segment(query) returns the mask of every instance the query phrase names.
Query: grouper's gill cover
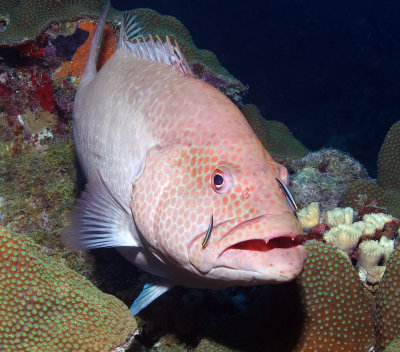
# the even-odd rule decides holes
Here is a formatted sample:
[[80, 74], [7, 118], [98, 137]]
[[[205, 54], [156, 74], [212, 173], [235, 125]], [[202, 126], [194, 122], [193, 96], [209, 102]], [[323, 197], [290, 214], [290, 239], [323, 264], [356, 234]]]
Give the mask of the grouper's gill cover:
[[106, 15], [106, 11], [101, 18], [93, 40], [89, 57], [74, 103], [74, 136], [78, 157], [88, 181], [85, 191], [75, 207], [70, 225], [62, 236], [67, 246], [77, 249], [116, 246], [126, 258], [139, 267], [157, 276], [160, 281], [155, 285], [147, 285], [131, 309], [134, 314], [172, 286], [179, 285], [202, 288], [222, 288], [237, 285], [254, 285], [289, 281], [300, 273], [307, 254], [299, 242], [302, 230], [289, 203], [291, 199], [277, 179], [287, 182], [287, 170], [282, 166], [275, 163], [259, 141], [238, 108], [224, 95], [212, 86], [193, 76], [176, 43], [148, 37], [131, 41], [139, 26], [126, 14], [118, 49], [98, 73], [96, 67], [97, 53]]

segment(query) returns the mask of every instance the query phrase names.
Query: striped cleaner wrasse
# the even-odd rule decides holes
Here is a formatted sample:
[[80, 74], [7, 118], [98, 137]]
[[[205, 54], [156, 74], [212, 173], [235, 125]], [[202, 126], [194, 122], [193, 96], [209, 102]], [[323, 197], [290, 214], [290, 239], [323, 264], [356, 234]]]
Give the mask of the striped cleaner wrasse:
[[301, 271], [307, 254], [301, 243], [302, 231], [295, 213], [295, 204], [286, 185], [288, 176], [286, 168], [276, 163], [262, 145], [236, 105], [218, 90], [193, 75], [181, 52], [177, 43], [141, 35], [141, 29], [135, 17], [125, 12], [117, 50], [97, 73], [96, 64], [107, 11], [106, 9], [100, 20], [92, 41], [88, 60], [75, 99], [73, 113], [74, 138], [79, 161], [88, 182], [80, 200], [74, 208], [71, 223], [63, 235], [64, 244], [73, 249], [86, 249], [104, 247], [117, 247], [120, 253], [139, 268], [155, 275], [157, 283], [147, 284], [130, 309], [135, 315], [161, 294], [176, 285], [198, 288], [223, 288], [238, 285], [255, 285], [284, 282], [294, 279]]

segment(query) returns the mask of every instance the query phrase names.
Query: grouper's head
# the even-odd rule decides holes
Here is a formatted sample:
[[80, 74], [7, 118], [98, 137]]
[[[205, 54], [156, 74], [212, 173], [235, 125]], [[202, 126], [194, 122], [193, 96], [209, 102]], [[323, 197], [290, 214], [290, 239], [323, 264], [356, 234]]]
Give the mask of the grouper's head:
[[287, 181], [287, 171], [283, 166], [276, 164], [256, 139], [256, 145], [233, 145], [226, 141], [197, 145], [172, 145], [166, 148], [154, 148], [149, 152], [144, 169], [133, 190], [131, 206], [135, 221], [154, 255], [171, 268], [177, 283], [195, 287], [224, 287], [238, 285], [252, 285], [288, 281], [297, 276], [302, 269], [306, 256], [305, 250], [301, 243], [302, 231], [296, 216], [290, 205], [290, 197], [279, 180]]

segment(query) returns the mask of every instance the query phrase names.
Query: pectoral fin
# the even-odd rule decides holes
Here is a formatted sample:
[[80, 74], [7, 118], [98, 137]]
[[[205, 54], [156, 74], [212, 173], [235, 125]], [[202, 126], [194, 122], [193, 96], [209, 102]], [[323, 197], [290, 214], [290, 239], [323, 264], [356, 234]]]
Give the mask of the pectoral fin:
[[116, 194], [110, 190], [102, 178], [99, 172], [95, 172], [93, 176], [89, 181], [81, 197], [78, 201], [73, 210], [71, 222], [62, 236], [62, 240], [67, 247], [77, 250], [82, 249], [89, 249], [105, 247], [131, 246], [135, 247], [140, 246], [137, 239], [139, 238], [130, 209], [126, 207]]

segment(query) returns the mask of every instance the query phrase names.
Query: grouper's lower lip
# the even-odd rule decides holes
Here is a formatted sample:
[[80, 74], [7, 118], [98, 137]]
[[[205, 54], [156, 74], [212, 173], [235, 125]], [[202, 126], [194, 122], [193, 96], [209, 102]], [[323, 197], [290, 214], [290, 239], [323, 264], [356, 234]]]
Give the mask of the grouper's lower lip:
[[266, 239], [252, 239], [239, 242], [228, 247], [222, 251], [218, 257], [219, 258], [225, 254], [234, 251], [247, 251], [266, 252], [278, 248], [283, 249], [294, 248], [301, 245], [304, 241], [304, 236], [300, 234], [295, 235], [294, 233], [284, 235]]

